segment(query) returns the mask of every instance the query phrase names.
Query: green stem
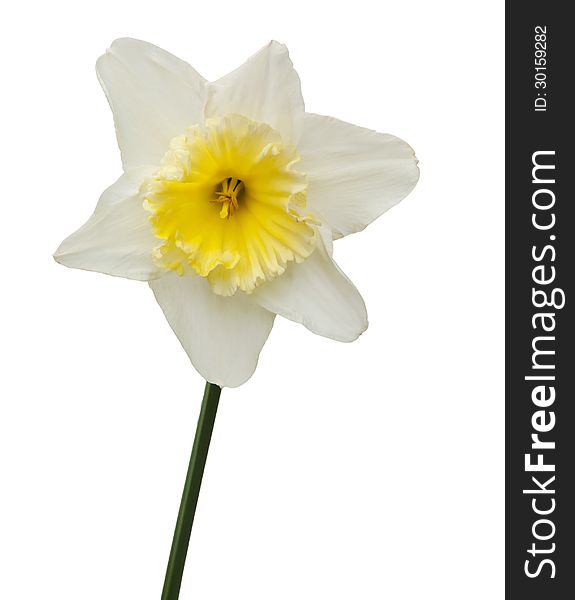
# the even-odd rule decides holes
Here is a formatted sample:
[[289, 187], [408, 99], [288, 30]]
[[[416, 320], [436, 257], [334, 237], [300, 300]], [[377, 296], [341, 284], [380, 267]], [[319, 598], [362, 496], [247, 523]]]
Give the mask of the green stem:
[[161, 600], [178, 600], [186, 557], [197, 503], [203, 474], [221, 392], [220, 386], [207, 382], [205, 389], [187, 474], [178, 515], [167, 568]]

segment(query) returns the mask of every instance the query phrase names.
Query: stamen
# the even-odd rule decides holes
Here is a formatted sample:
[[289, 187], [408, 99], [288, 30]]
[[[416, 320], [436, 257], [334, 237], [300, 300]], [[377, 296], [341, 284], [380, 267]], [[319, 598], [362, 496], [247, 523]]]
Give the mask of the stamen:
[[243, 182], [239, 179], [232, 177], [228, 177], [219, 184], [221, 187], [221, 191], [215, 191], [216, 199], [209, 201], [212, 203], [218, 203], [223, 204], [219, 214], [222, 219], [229, 219], [239, 207], [238, 196], [244, 188]]

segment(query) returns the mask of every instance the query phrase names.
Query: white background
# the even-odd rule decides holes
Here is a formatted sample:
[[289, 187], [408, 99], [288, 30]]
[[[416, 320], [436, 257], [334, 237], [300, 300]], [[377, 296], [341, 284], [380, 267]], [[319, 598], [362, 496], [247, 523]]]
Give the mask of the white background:
[[335, 257], [364, 295], [371, 327], [356, 343], [345, 345], [315, 336], [302, 327], [278, 318], [254, 377], [241, 388], [223, 392], [193, 532], [181, 600], [503, 599], [503, 2], [434, 1], [274, 2], [270, 1], [68, 2], [24, 2], [4, 9], [1, 26], [1, 236], [2, 240], [0, 470], [0, 597], [7, 600], [158, 600], [204, 384], [172, 333], [146, 284], [62, 268], [50, 258], [58, 243], [88, 218], [101, 191], [121, 173], [110, 111], [94, 73], [94, 61], [116, 37], [131, 36], [152, 42], [187, 60], [209, 80], [225, 74], [274, 37], [287, 44], [301, 79], [307, 109], [402, 137], [417, 149], [422, 175], [415, 192], [363, 232], [336, 243]]

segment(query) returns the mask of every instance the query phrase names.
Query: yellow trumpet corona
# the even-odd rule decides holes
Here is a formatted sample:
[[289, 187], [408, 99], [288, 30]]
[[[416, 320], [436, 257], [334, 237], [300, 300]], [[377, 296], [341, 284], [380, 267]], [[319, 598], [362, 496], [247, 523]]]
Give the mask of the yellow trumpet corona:
[[157, 173], [143, 184], [144, 206], [149, 213], [154, 232], [160, 242], [154, 251], [154, 258], [160, 267], [173, 270], [182, 276], [189, 269], [208, 279], [213, 291], [224, 296], [233, 295], [238, 289], [250, 293], [260, 284], [281, 275], [290, 261], [301, 262], [313, 252], [315, 245], [315, 231], [305, 210], [306, 176], [293, 167], [299, 159], [296, 147], [282, 143], [280, 134], [267, 124], [258, 123], [240, 115], [228, 115], [221, 118], [208, 120], [205, 126], [192, 126], [184, 134], [173, 139]]

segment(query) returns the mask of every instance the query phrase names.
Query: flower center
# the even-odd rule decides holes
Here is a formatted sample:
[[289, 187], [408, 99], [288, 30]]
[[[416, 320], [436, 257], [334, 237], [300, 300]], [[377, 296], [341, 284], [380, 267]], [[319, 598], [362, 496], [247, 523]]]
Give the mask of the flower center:
[[152, 255], [161, 268], [175, 270], [179, 275], [194, 274], [207, 278], [214, 292], [221, 295], [233, 295], [238, 289], [249, 294], [260, 284], [281, 275], [291, 261], [302, 262], [314, 251], [316, 242], [316, 230], [312, 217], [306, 210], [307, 177], [293, 168], [300, 156], [294, 146], [283, 144], [280, 134], [266, 124], [256, 122], [234, 114], [217, 119], [207, 120], [205, 127], [195, 126], [173, 139], [157, 173], [142, 185], [141, 191], [153, 230], [159, 242]]
[[222, 206], [219, 214], [222, 219], [229, 219], [239, 207], [238, 201], [238, 197], [244, 188], [243, 182], [241, 180], [234, 177], [228, 177], [219, 184], [219, 189], [215, 191], [216, 199], [212, 200], [213, 203], [220, 203]]

